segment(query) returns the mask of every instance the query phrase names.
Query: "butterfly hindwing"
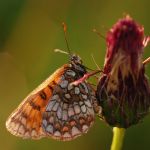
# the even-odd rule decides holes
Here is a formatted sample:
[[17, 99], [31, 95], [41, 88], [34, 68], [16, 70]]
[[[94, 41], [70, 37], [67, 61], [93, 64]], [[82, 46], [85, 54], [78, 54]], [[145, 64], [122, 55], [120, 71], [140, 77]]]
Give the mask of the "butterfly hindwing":
[[71, 85], [71, 81], [72, 82], [79, 78], [78, 74], [75, 70], [69, 69], [64, 72], [64, 73], [61, 77], [61, 78], [60, 82], [56, 85], [54, 91], [53, 90], [53, 95], [50, 100], [43, 115], [43, 120], [42, 125], [47, 135], [50, 136], [55, 139], [64, 140], [71, 140], [79, 136], [84, 133], [86, 133], [93, 123], [94, 121], [95, 115], [93, 107], [94, 97], [94, 92], [92, 96], [92, 94], [91, 87], [85, 82], [82, 83], [77, 86]]

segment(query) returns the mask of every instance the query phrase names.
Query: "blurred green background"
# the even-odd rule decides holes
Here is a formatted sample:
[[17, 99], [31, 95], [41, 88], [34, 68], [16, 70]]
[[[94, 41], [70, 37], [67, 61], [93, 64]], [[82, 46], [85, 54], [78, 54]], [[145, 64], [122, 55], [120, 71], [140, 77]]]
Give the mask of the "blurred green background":
[[[66, 50], [66, 44], [64, 40], [64, 34], [61, 26], [61, 22], [66, 22], [68, 29], [68, 39], [71, 50], [81, 56], [86, 66], [94, 69], [96, 68], [91, 58], [91, 53], [93, 54], [98, 64], [102, 67], [104, 59], [106, 46], [105, 40], [99, 37], [91, 31], [94, 28], [98, 29], [104, 36], [107, 31], [118, 19], [122, 17], [124, 13], [128, 13], [136, 20], [145, 27], [145, 33], [147, 36], [150, 32], [150, 19], [149, 15], [150, 11], [150, 1], [146, 0], [125, 0], [127, 1], [119, 0], [54, 0], [0, 0], [0, 112], [0, 150], [34, 150], [32, 149], [40, 150], [102, 150], [108, 150], [111, 143], [112, 133], [112, 129], [106, 125], [97, 118], [95, 124], [87, 134], [70, 142], [61, 142], [50, 139], [42, 139], [37, 141], [29, 140], [23, 140], [8, 133], [5, 127], [5, 121], [9, 114], [14, 110], [27, 94], [37, 86], [59, 67], [68, 61], [68, 59], [65, 55], [52, 52], [56, 48]], [[124, 150], [142, 150], [140, 149], [146, 150], [150, 149], [150, 116], [147, 116], [141, 124], [131, 127], [126, 133], [124, 145]], [[150, 56], [150, 47], [146, 47], [144, 55], [144, 58]], [[147, 73], [150, 78], [150, 64], [147, 68]]]

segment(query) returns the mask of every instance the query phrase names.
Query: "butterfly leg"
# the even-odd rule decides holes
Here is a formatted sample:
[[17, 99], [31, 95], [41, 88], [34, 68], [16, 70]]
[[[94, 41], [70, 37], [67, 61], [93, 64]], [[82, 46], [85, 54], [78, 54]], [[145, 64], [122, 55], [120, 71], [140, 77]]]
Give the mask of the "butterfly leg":
[[147, 58], [147, 59], [143, 61], [143, 63], [144, 65], [148, 63], [150, 63], [150, 57]]
[[99, 70], [97, 70], [89, 73], [86, 73], [83, 77], [71, 83], [71, 85], [77, 85], [83, 82], [90, 77], [95, 75], [96, 74], [103, 71]]
[[[143, 42], [143, 46], [146, 47], [150, 42], [150, 36], [148, 36], [144, 38]], [[147, 59], [143, 61], [143, 63], [144, 65], [148, 63], [150, 63], [150, 57], [147, 58]]]
[[150, 36], [148, 36], [144, 38], [143, 42], [143, 46], [146, 47], [150, 42]]

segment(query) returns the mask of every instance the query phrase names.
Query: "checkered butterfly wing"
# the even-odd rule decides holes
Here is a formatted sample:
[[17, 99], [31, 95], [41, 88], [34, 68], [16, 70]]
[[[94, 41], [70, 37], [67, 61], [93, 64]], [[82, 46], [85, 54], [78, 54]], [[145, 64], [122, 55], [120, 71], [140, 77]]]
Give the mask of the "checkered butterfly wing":
[[94, 108], [95, 96], [92, 89], [88, 83], [84, 82], [76, 86], [69, 84], [81, 77], [76, 70], [69, 65], [65, 65], [59, 69], [52, 75], [26, 98], [12, 114], [11, 114], [6, 123], [7, 129], [13, 134], [25, 138], [40, 139], [38, 138], [49, 136], [55, 139], [64, 140], [71, 140], [75, 138], [88, 131], [89, 127], [93, 124], [95, 115]]
[[46, 106], [52, 96], [53, 92], [53, 90], [52, 90], [59, 81], [60, 83], [61, 77], [62, 73], [63, 74], [66, 67], [67, 66], [63, 66], [63, 67], [57, 70], [45, 81], [38, 87], [25, 98], [24, 100], [18, 107], [9, 117], [6, 122], [6, 127], [8, 130], [8, 131], [14, 135], [25, 138], [30, 138], [37, 139], [47, 135], [43, 132], [42, 124], [42, 120], [43, 114], [45, 111]]

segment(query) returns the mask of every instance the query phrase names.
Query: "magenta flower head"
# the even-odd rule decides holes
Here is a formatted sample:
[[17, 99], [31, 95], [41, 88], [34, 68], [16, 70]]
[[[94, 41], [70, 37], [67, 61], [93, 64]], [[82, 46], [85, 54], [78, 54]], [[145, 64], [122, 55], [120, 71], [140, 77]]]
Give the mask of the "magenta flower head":
[[126, 16], [125, 18], [121, 19], [108, 31], [106, 39], [107, 45], [107, 50], [105, 58], [104, 69], [104, 73], [101, 77], [98, 85], [96, 94], [99, 102], [102, 107], [102, 117], [109, 125], [118, 127], [123, 128], [127, 128], [132, 125], [136, 124], [148, 113], [150, 105], [150, 86], [147, 79], [145, 75], [145, 65], [142, 60], [143, 52], [144, 47], [146, 46], [148, 41], [144, 34], [144, 28], [138, 24], [130, 17]]

